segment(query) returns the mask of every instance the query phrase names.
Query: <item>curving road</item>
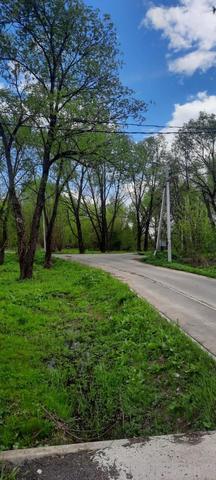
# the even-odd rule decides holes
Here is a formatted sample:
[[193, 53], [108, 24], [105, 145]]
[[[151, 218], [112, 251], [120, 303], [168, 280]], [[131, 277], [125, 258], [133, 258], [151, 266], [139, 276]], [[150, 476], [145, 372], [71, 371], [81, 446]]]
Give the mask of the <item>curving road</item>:
[[142, 263], [139, 256], [134, 254], [86, 254], [84, 255], [61, 255], [64, 259], [81, 262], [87, 265], [101, 268], [122, 280], [141, 296], [145, 298], [163, 314], [170, 319], [176, 322], [192, 337], [216, 357], [216, 279], [209, 278], [197, 275], [165, 268], [156, 267]]

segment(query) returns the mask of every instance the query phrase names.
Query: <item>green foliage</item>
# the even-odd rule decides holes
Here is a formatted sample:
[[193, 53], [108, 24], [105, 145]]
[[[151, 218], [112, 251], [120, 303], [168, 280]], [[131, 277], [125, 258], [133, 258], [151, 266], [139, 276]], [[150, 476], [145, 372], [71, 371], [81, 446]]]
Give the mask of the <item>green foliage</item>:
[[[4, 107], [0, 114], [2, 157], [8, 158], [5, 164], [6, 184], [10, 185], [10, 198], [16, 227], [20, 260], [20, 278], [32, 278], [32, 267], [39, 233], [40, 221], [45, 202], [45, 192], [49, 176], [58, 161], [65, 163], [69, 159], [81, 163], [87, 162], [95, 167], [99, 157], [97, 153], [104, 144], [109, 143], [108, 138], [102, 129], [108, 128], [118, 120], [122, 121], [131, 116], [138, 119], [142, 117], [141, 112], [146, 108], [145, 103], [132, 97], [133, 92], [121, 83], [119, 71], [122, 64], [116, 32], [109, 15], [101, 15], [99, 10], [89, 6], [82, 0], [43, 0], [44, 2], [20, 0], [0, 0], [1, 20], [0, 49], [0, 69], [4, 82], [5, 88], [0, 88], [0, 96]], [[34, 202], [23, 205], [26, 184], [31, 188], [35, 186], [32, 197]], [[47, 236], [48, 251], [51, 251], [51, 233], [53, 220]], [[63, 247], [63, 236], [59, 235], [56, 243], [58, 248]], [[102, 132], [93, 132], [98, 123]]]
[[181, 206], [181, 219], [175, 223], [173, 230], [173, 240], [175, 249], [180, 255], [191, 256], [198, 255], [201, 253], [214, 251], [216, 244], [216, 235], [214, 230], [209, 221], [206, 208], [196, 191], [185, 193]]
[[16, 480], [18, 471], [18, 468], [12, 468], [6, 465], [2, 465], [2, 467], [0, 463], [0, 480]]
[[216, 424], [216, 364], [175, 326], [166, 322], [149, 304], [132, 293], [128, 287], [101, 271], [56, 259], [53, 270], [44, 271], [39, 256], [36, 263], [34, 280], [17, 282], [18, 270], [14, 255], [8, 255], [6, 265], [1, 267], [0, 360], [1, 365], [0, 382], [1, 397], [0, 404], [1, 421], [0, 426], [1, 449], [78, 441], [137, 436], [214, 428]]

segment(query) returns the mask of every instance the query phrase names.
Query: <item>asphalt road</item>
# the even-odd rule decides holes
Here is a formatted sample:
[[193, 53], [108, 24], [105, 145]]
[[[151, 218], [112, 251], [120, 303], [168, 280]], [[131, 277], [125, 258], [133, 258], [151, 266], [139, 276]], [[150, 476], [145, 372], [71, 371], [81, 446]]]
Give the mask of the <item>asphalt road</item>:
[[60, 255], [66, 259], [83, 263], [87, 265], [101, 268], [124, 281], [135, 291], [141, 296], [146, 299], [168, 318], [176, 322], [192, 337], [206, 348], [210, 352], [216, 356], [216, 280], [198, 275], [153, 266], [142, 263], [139, 256], [132, 254], [87, 254], [83, 255]]

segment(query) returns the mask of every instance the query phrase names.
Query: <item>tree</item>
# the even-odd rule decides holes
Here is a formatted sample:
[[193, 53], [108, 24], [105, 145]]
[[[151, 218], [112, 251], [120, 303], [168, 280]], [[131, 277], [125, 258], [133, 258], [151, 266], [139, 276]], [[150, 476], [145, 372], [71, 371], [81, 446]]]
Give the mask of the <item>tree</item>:
[[68, 169], [64, 172], [65, 165], [63, 159], [60, 159], [53, 167], [53, 175], [51, 187], [52, 193], [48, 196], [51, 197], [51, 206], [48, 211], [47, 205], [48, 201], [46, 201], [44, 207], [44, 211], [46, 227], [46, 249], [45, 254], [44, 265], [46, 268], [50, 268], [52, 264], [51, 262], [52, 252], [52, 240], [54, 227], [57, 215], [59, 202], [62, 194], [71, 177], [73, 176], [77, 165], [73, 163], [68, 165], [68, 161], [67, 164]]
[[145, 164], [147, 160], [146, 151], [141, 144], [131, 144], [130, 153], [131, 157], [129, 161], [129, 168], [128, 189], [129, 195], [132, 203], [132, 207], [135, 213], [136, 235], [136, 245], [137, 251], [141, 251], [142, 247], [141, 245], [143, 230], [143, 214], [142, 216], [143, 202], [144, 194], [146, 189], [146, 185]]
[[6, 172], [5, 172], [3, 159], [0, 158], [0, 265], [3, 265], [4, 261], [6, 244], [7, 244], [7, 238], [8, 236], [7, 231], [8, 213], [9, 209], [8, 192], [8, 185]]
[[5, 250], [8, 236], [7, 231], [7, 224], [9, 208], [8, 195], [7, 193], [2, 199], [1, 197], [0, 204], [0, 265], [4, 264]]
[[[7, 89], [13, 90], [10, 76], [8, 73], [10, 64], [20, 73], [22, 83], [31, 80], [31, 89], [22, 97], [20, 84], [15, 93], [20, 106], [17, 123], [11, 114], [10, 119], [14, 127], [8, 131], [9, 121], [0, 123], [0, 134], [4, 145], [9, 177], [11, 202], [16, 223], [19, 248], [20, 279], [31, 278], [41, 216], [45, 202], [45, 194], [50, 169], [55, 162], [77, 154], [77, 134], [93, 128], [94, 122], [109, 121], [125, 118], [128, 113], [137, 116], [143, 106], [140, 102], [131, 100], [131, 91], [123, 87], [119, 81], [118, 72], [120, 63], [115, 31], [108, 15], [101, 19], [98, 11], [86, 5], [80, 0], [30, 0], [0, 0], [1, 17], [0, 53], [2, 74], [7, 82]], [[40, 144], [41, 156], [38, 160], [38, 170], [39, 186], [31, 226], [30, 234], [27, 239], [24, 220], [13, 177], [11, 153], [18, 131], [28, 119], [31, 126], [31, 132], [38, 135], [37, 140]], [[97, 116], [93, 120], [86, 117], [87, 108], [90, 112], [97, 104]]]
[[210, 221], [214, 228], [216, 225], [216, 152], [215, 148], [216, 140], [216, 116], [212, 114], [200, 113], [199, 120], [192, 120], [186, 124], [182, 130], [178, 135], [175, 145], [177, 151], [180, 158], [181, 168], [181, 172], [186, 180], [188, 189], [189, 189], [192, 184], [201, 194], [205, 203]]
[[[82, 255], [85, 251], [85, 245], [83, 235], [82, 224], [81, 219], [83, 212], [84, 208], [82, 202], [83, 191], [85, 187], [85, 179], [87, 167], [78, 165], [74, 178], [67, 182], [67, 197], [65, 200], [65, 204], [67, 209], [67, 213], [68, 221], [72, 234], [77, 238], [79, 251]], [[72, 216], [75, 222], [75, 230], [70, 218], [70, 213], [72, 213]]]
[[142, 250], [142, 238], [144, 234], [144, 240], [143, 244], [144, 250], [148, 250], [149, 234], [151, 224], [155, 205], [156, 192], [163, 177], [163, 164], [165, 157], [165, 144], [163, 138], [154, 138], [153, 137], [141, 142], [131, 145], [131, 157], [129, 171], [129, 178], [128, 189], [132, 204], [132, 210], [134, 211], [135, 219], [137, 246], [137, 251]]
[[94, 167], [88, 168], [86, 175], [87, 181], [82, 192], [82, 200], [86, 211], [96, 235], [101, 252], [105, 252], [110, 249], [112, 241], [113, 232], [116, 219], [119, 209], [122, 204], [124, 196], [123, 186], [125, 177], [125, 148], [127, 145], [127, 140], [125, 136], [111, 136], [104, 145], [99, 154], [100, 162], [97, 162]]
[[181, 202], [181, 215], [175, 222], [173, 226], [173, 236], [175, 249], [179, 254], [190, 258], [195, 261], [199, 260], [199, 256], [207, 252], [211, 252], [213, 244], [215, 249], [215, 237], [209, 221], [206, 208], [201, 196], [195, 189], [191, 189], [190, 191], [185, 193]]

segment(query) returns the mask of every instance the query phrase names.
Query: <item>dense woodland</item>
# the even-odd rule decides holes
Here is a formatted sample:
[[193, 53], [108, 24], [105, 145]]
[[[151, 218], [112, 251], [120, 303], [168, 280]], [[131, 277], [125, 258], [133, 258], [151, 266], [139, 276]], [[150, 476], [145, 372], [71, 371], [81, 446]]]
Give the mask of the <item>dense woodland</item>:
[[[129, 135], [124, 132], [128, 119], [134, 119], [142, 125], [147, 108], [145, 104], [135, 98], [133, 92], [121, 84], [118, 73], [121, 66], [121, 57], [114, 27], [109, 16], [102, 17], [99, 11], [93, 9], [80, 0], [47, 0], [27, 2], [23, 0], [0, 0], [2, 16], [0, 39], [1, 77], [0, 99], [1, 103], [0, 122], [0, 263], [4, 262], [5, 249], [17, 248], [20, 265], [20, 279], [31, 278], [36, 249], [44, 246], [44, 230], [46, 235], [45, 267], [51, 267], [51, 252], [68, 248], [78, 248], [81, 254], [88, 249], [97, 249], [103, 252], [114, 250], [146, 250], [155, 248], [163, 189], [168, 173], [171, 187], [172, 242], [175, 254], [200, 261], [212, 260], [216, 247], [216, 116], [201, 113], [198, 120], [192, 120], [175, 135], [172, 142], [167, 143], [166, 136], [156, 135], [137, 142]], [[161, 236], [166, 241], [165, 216]]]

